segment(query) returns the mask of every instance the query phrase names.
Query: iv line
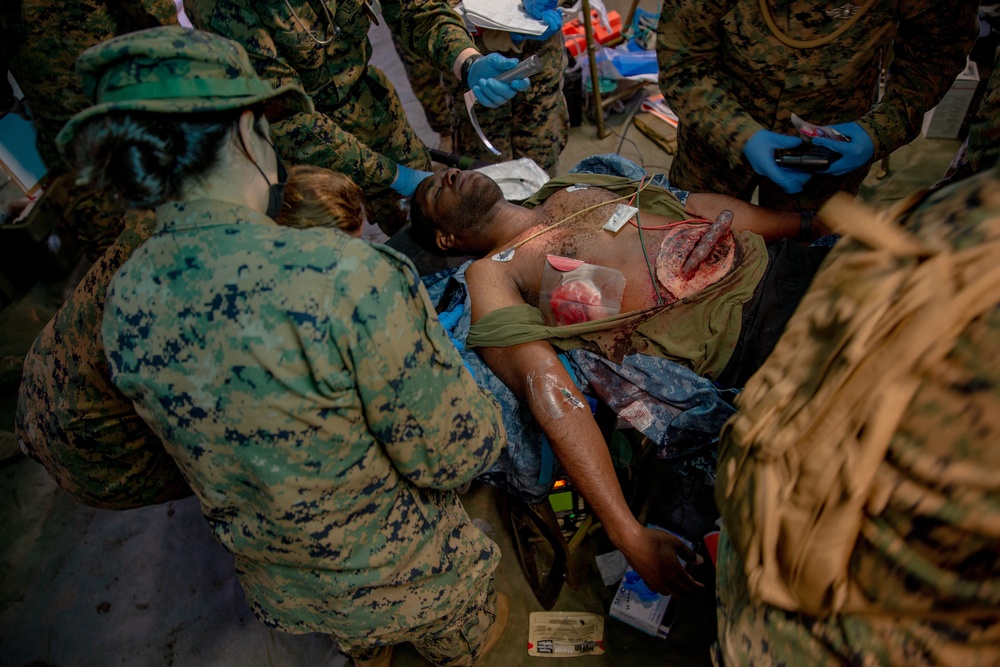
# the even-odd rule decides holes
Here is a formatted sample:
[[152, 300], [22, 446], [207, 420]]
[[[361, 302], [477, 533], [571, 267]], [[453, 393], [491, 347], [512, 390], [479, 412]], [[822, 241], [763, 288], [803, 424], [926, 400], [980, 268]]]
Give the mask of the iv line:
[[504, 250], [498, 252], [491, 256], [492, 261], [508, 261], [513, 255], [515, 250], [526, 243], [558, 226], [567, 222], [575, 217], [611, 203], [619, 202], [635, 196], [643, 189], [649, 185], [651, 181], [644, 185], [640, 180], [640, 185], [636, 192], [595, 204], [575, 212], [556, 222], [544, 228]]

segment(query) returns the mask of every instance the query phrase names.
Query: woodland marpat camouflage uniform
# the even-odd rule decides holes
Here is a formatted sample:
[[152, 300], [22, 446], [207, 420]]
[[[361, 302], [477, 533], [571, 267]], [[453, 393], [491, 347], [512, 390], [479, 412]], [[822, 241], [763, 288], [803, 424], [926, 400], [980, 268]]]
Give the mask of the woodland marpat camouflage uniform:
[[[974, 0], [878, 0], [830, 44], [813, 48], [791, 48], [779, 42], [765, 23], [758, 0], [683, 0], [663, 4], [656, 46], [660, 68], [659, 85], [668, 103], [681, 119], [677, 151], [670, 172], [671, 183], [682, 189], [739, 195], [754, 175], [742, 152], [747, 140], [760, 128], [797, 136], [789, 117], [793, 113], [813, 124], [825, 125], [857, 121], [873, 141], [875, 161], [918, 136], [924, 112], [937, 104], [964, 66], [966, 57], [978, 33], [978, 3]], [[768, 0], [767, 6], [779, 30], [791, 38], [805, 41], [823, 38], [842, 27], [859, 8], [851, 3], [817, 3], [805, 0]], [[813, 209], [837, 190], [856, 192], [867, 171], [863, 168], [842, 177], [814, 175], [801, 195], [786, 195], [767, 179], [761, 178], [760, 204], [785, 209]], [[891, 57], [887, 86], [879, 102], [879, 74]]]
[[9, 66], [30, 107], [38, 137], [37, 145], [42, 158], [50, 169], [62, 171], [69, 166], [56, 149], [55, 138], [68, 119], [91, 104], [83, 93], [81, 81], [74, 68], [78, 56], [86, 49], [118, 35], [146, 28], [177, 23], [176, 10], [172, 0], [126, 0], [122, 2], [107, 2], [103, 0], [12, 0], [20, 6], [19, 24], [4, 36], [17, 38]]
[[393, 46], [403, 65], [414, 94], [424, 111], [429, 125], [432, 130], [447, 137], [451, 137], [452, 114], [451, 107], [453, 102], [445, 87], [444, 80], [445, 75], [436, 67], [404, 47], [398, 35], [392, 34]]
[[[275, 86], [298, 82], [315, 102], [316, 113], [298, 115], [271, 128], [276, 147], [289, 162], [315, 164], [344, 173], [362, 187], [373, 206], [376, 222], [390, 235], [404, 224], [405, 216], [399, 209], [399, 197], [389, 188], [395, 177], [397, 163], [419, 170], [428, 170], [430, 163], [426, 149], [410, 125], [394, 87], [380, 70], [369, 64], [372, 47], [367, 35], [374, 19], [369, 4], [359, 0], [319, 3], [296, 0], [290, 2], [258, 2], [251, 0], [185, 0], [185, 10], [195, 27], [223, 35], [246, 47], [260, 76]], [[382, 17], [407, 47], [449, 73], [460, 51], [474, 46], [460, 19], [445, 2], [434, 0], [388, 0], [382, 3]], [[321, 9], [328, 8], [332, 22]], [[322, 46], [316, 40], [331, 41]]]
[[9, 67], [31, 109], [39, 153], [48, 168], [52, 181], [46, 188], [46, 197], [54, 200], [54, 205], [42, 205], [34, 215], [51, 215], [60, 218], [59, 228], [72, 231], [90, 260], [96, 260], [115, 240], [124, 228], [125, 210], [109, 196], [74, 184], [72, 175], [58, 178], [71, 169], [71, 159], [61, 155], [55, 146], [55, 137], [68, 119], [89, 105], [74, 67], [77, 57], [88, 48], [118, 35], [146, 28], [177, 23], [176, 10], [172, 0], [126, 0], [122, 2], [107, 2], [103, 0], [12, 0], [20, 6], [20, 12], [0, 12], [4, 24], [2, 32], [4, 39], [14, 43], [5, 45]]
[[[1000, 307], [995, 306], [966, 326], [942, 364], [925, 374], [903, 414], [877, 475], [888, 482], [888, 497], [880, 499], [878, 511], [865, 510], [864, 525], [847, 565], [852, 584], [872, 606], [863, 613], [817, 618], [750, 601], [742, 561], [725, 534], [720, 542], [717, 585], [720, 651], [717, 661], [729, 665], [879, 665], [988, 667], [1000, 664], [1000, 481], [1000, 419]], [[995, 168], [926, 196], [900, 223], [925, 243], [946, 243], [957, 251], [1000, 238], [1000, 169]]]
[[15, 433], [24, 452], [44, 465], [57, 484], [82, 503], [107, 509], [127, 509], [188, 496], [192, 493], [162, 443], [137, 414], [130, 400], [112, 384], [100, 332], [108, 283], [123, 263], [150, 234], [154, 223], [153, 213], [129, 214], [127, 228], [83, 278], [69, 298], [37, 336], [25, 360], [15, 419]]
[[451, 148], [456, 154], [492, 162], [528, 157], [554, 177], [559, 156], [568, 141], [569, 121], [567, 104], [563, 90], [563, 74], [568, 64], [561, 33], [544, 42], [526, 41], [514, 46], [508, 32], [481, 30], [474, 37], [478, 49], [483, 53], [498, 52], [505, 56], [522, 60], [537, 53], [542, 62], [542, 71], [530, 77], [531, 87], [495, 109], [476, 104], [475, 112], [486, 137], [503, 155], [495, 157], [482, 143], [471, 124], [463, 98], [466, 87], [452, 77], [443, 77], [440, 72], [397, 44], [397, 49], [416, 97], [424, 109], [432, 129], [451, 138]]
[[454, 490], [487, 469], [499, 455], [505, 439], [496, 403], [478, 388], [440, 324], [412, 264], [402, 256], [329, 229], [290, 230], [247, 208], [207, 200], [159, 207], [157, 233], [133, 255], [110, 285], [103, 335], [115, 381], [164, 441], [190, 480], [218, 540], [236, 555], [237, 572], [254, 610], [266, 624], [290, 632], [329, 632], [347, 653], [357, 656], [380, 644], [433, 642], [442, 629], [460, 630], [471, 646], [452, 648], [472, 660], [493, 617], [491, 574], [500, 558], [497, 546], [474, 527]]
[[563, 87], [563, 74], [567, 68], [567, 56], [561, 32], [544, 41], [527, 40], [515, 45], [507, 32], [482, 30], [474, 38], [481, 53], [498, 52], [507, 57], [523, 60], [537, 53], [543, 69], [530, 77], [530, 88], [499, 107], [489, 108], [479, 104], [474, 106], [477, 119], [486, 137], [502, 154], [495, 157], [479, 139], [468, 116], [463, 97], [467, 87], [453, 78], [447, 79], [452, 97], [453, 128], [452, 143], [455, 153], [492, 162], [510, 160], [524, 157], [531, 158], [551, 176], [556, 176], [558, 159], [569, 138], [569, 113]]

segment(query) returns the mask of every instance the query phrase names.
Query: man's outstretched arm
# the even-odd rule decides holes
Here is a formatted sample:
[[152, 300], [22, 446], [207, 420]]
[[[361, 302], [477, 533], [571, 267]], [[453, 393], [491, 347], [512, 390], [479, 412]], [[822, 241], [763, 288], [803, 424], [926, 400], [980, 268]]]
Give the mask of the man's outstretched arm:
[[768, 243], [787, 238], [810, 241], [830, 233], [828, 229], [816, 215], [811, 218], [811, 228], [807, 234], [808, 238], [799, 238], [802, 231], [802, 213], [794, 211], [779, 211], [760, 207], [727, 195], [711, 193], [699, 193], [691, 192], [686, 201], [685, 208], [689, 213], [714, 220], [723, 209], [731, 210], [734, 214], [732, 226], [734, 230], [749, 231], [759, 235]]
[[[543, 340], [504, 348], [481, 348], [477, 350], [494, 373], [528, 406], [549, 440], [554, 453], [575, 487], [588, 503], [613, 542], [651, 589], [664, 593], [683, 593], [700, 586], [684, 569], [677, 556], [690, 560], [695, 558], [677, 538], [665, 532], [646, 528], [636, 520], [626, 502], [616, 477], [607, 444], [583, 397], [558, 359], [552, 346]], [[472, 322], [499, 308], [525, 303], [516, 287], [496, 271], [478, 269], [475, 263], [466, 273], [472, 300]]]

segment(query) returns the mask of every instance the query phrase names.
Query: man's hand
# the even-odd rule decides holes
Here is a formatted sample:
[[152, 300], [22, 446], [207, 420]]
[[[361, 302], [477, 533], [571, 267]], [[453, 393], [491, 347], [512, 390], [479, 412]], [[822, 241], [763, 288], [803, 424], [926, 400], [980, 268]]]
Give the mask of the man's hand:
[[473, 91], [478, 101], [486, 107], [495, 108], [509, 100], [518, 92], [527, 90], [530, 85], [529, 78], [520, 78], [508, 83], [497, 81], [495, 77], [517, 66], [519, 61], [514, 58], [507, 58], [497, 53], [492, 53], [474, 61], [469, 69], [467, 85], [469, 89]]
[[627, 561], [640, 576], [650, 589], [662, 594], [683, 595], [704, 586], [691, 577], [679, 560], [681, 558], [690, 563], [700, 560], [698, 556], [684, 545], [676, 536], [661, 530], [642, 527], [642, 531], [628, 550], [621, 548]]
[[782, 188], [787, 194], [795, 194], [801, 192], [805, 185], [811, 177], [811, 173], [783, 167], [776, 164], [774, 157], [775, 150], [793, 148], [798, 146], [804, 141], [799, 137], [784, 135], [762, 129], [756, 132], [744, 146], [743, 152], [755, 172], [769, 179]]
[[829, 126], [834, 130], [849, 138], [849, 142], [833, 140], [825, 137], [818, 137], [811, 140], [814, 145], [826, 147], [839, 153], [843, 156], [831, 164], [823, 173], [839, 176], [852, 172], [864, 166], [872, 159], [874, 152], [873, 142], [864, 129], [854, 122]]

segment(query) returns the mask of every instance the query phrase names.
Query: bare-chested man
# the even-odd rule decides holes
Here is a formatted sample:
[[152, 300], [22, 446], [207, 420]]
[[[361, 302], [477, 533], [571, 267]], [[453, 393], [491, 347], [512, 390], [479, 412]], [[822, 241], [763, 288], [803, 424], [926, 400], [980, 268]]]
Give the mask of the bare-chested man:
[[[530, 408], [571, 481], [589, 503], [611, 539], [653, 590], [682, 594], [698, 585], [681, 566], [677, 558], [694, 558], [672, 535], [643, 527], [632, 515], [620, 490], [605, 441], [582, 396], [556, 357], [555, 347], [588, 346], [617, 361], [625, 354], [640, 352], [669, 357], [706, 376], [743, 381], [752, 358], [766, 353], [756, 339], [741, 340], [742, 330], [759, 328], [753, 316], [761, 304], [771, 257], [761, 235], [717, 227], [704, 220], [683, 221], [693, 216], [663, 189], [643, 188], [634, 202], [643, 212], [615, 233], [603, 228], [619, 203], [628, 203], [641, 184], [613, 177], [618, 193], [597, 185], [547, 186], [542, 195], [556, 188], [538, 207], [528, 209], [505, 201], [497, 184], [479, 172], [452, 170], [438, 172], [420, 185], [413, 199], [411, 213], [413, 235], [421, 245], [441, 251], [481, 257], [466, 269], [473, 327], [466, 342], [480, 354], [493, 372]], [[539, 311], [543, 270], [551, 254], [619, 270], [626, 278], [619, 317], [561, 327], [543, 322]], [[753, 207], [736, 205], [733, 229], [760, 228], [777, 237], [782, 227], [793, 237], [799, 230], [798, 215], [778, 219]], [[687, 204], [713, 216], [729, 200], [710, 196]], [[567, 184], [595, 182], [605, 178], [574, 174]], [[496, 261], [495, 255], [514, 249], [508, 261]], [[814, 271], [817, 260], [803, 270]]]

